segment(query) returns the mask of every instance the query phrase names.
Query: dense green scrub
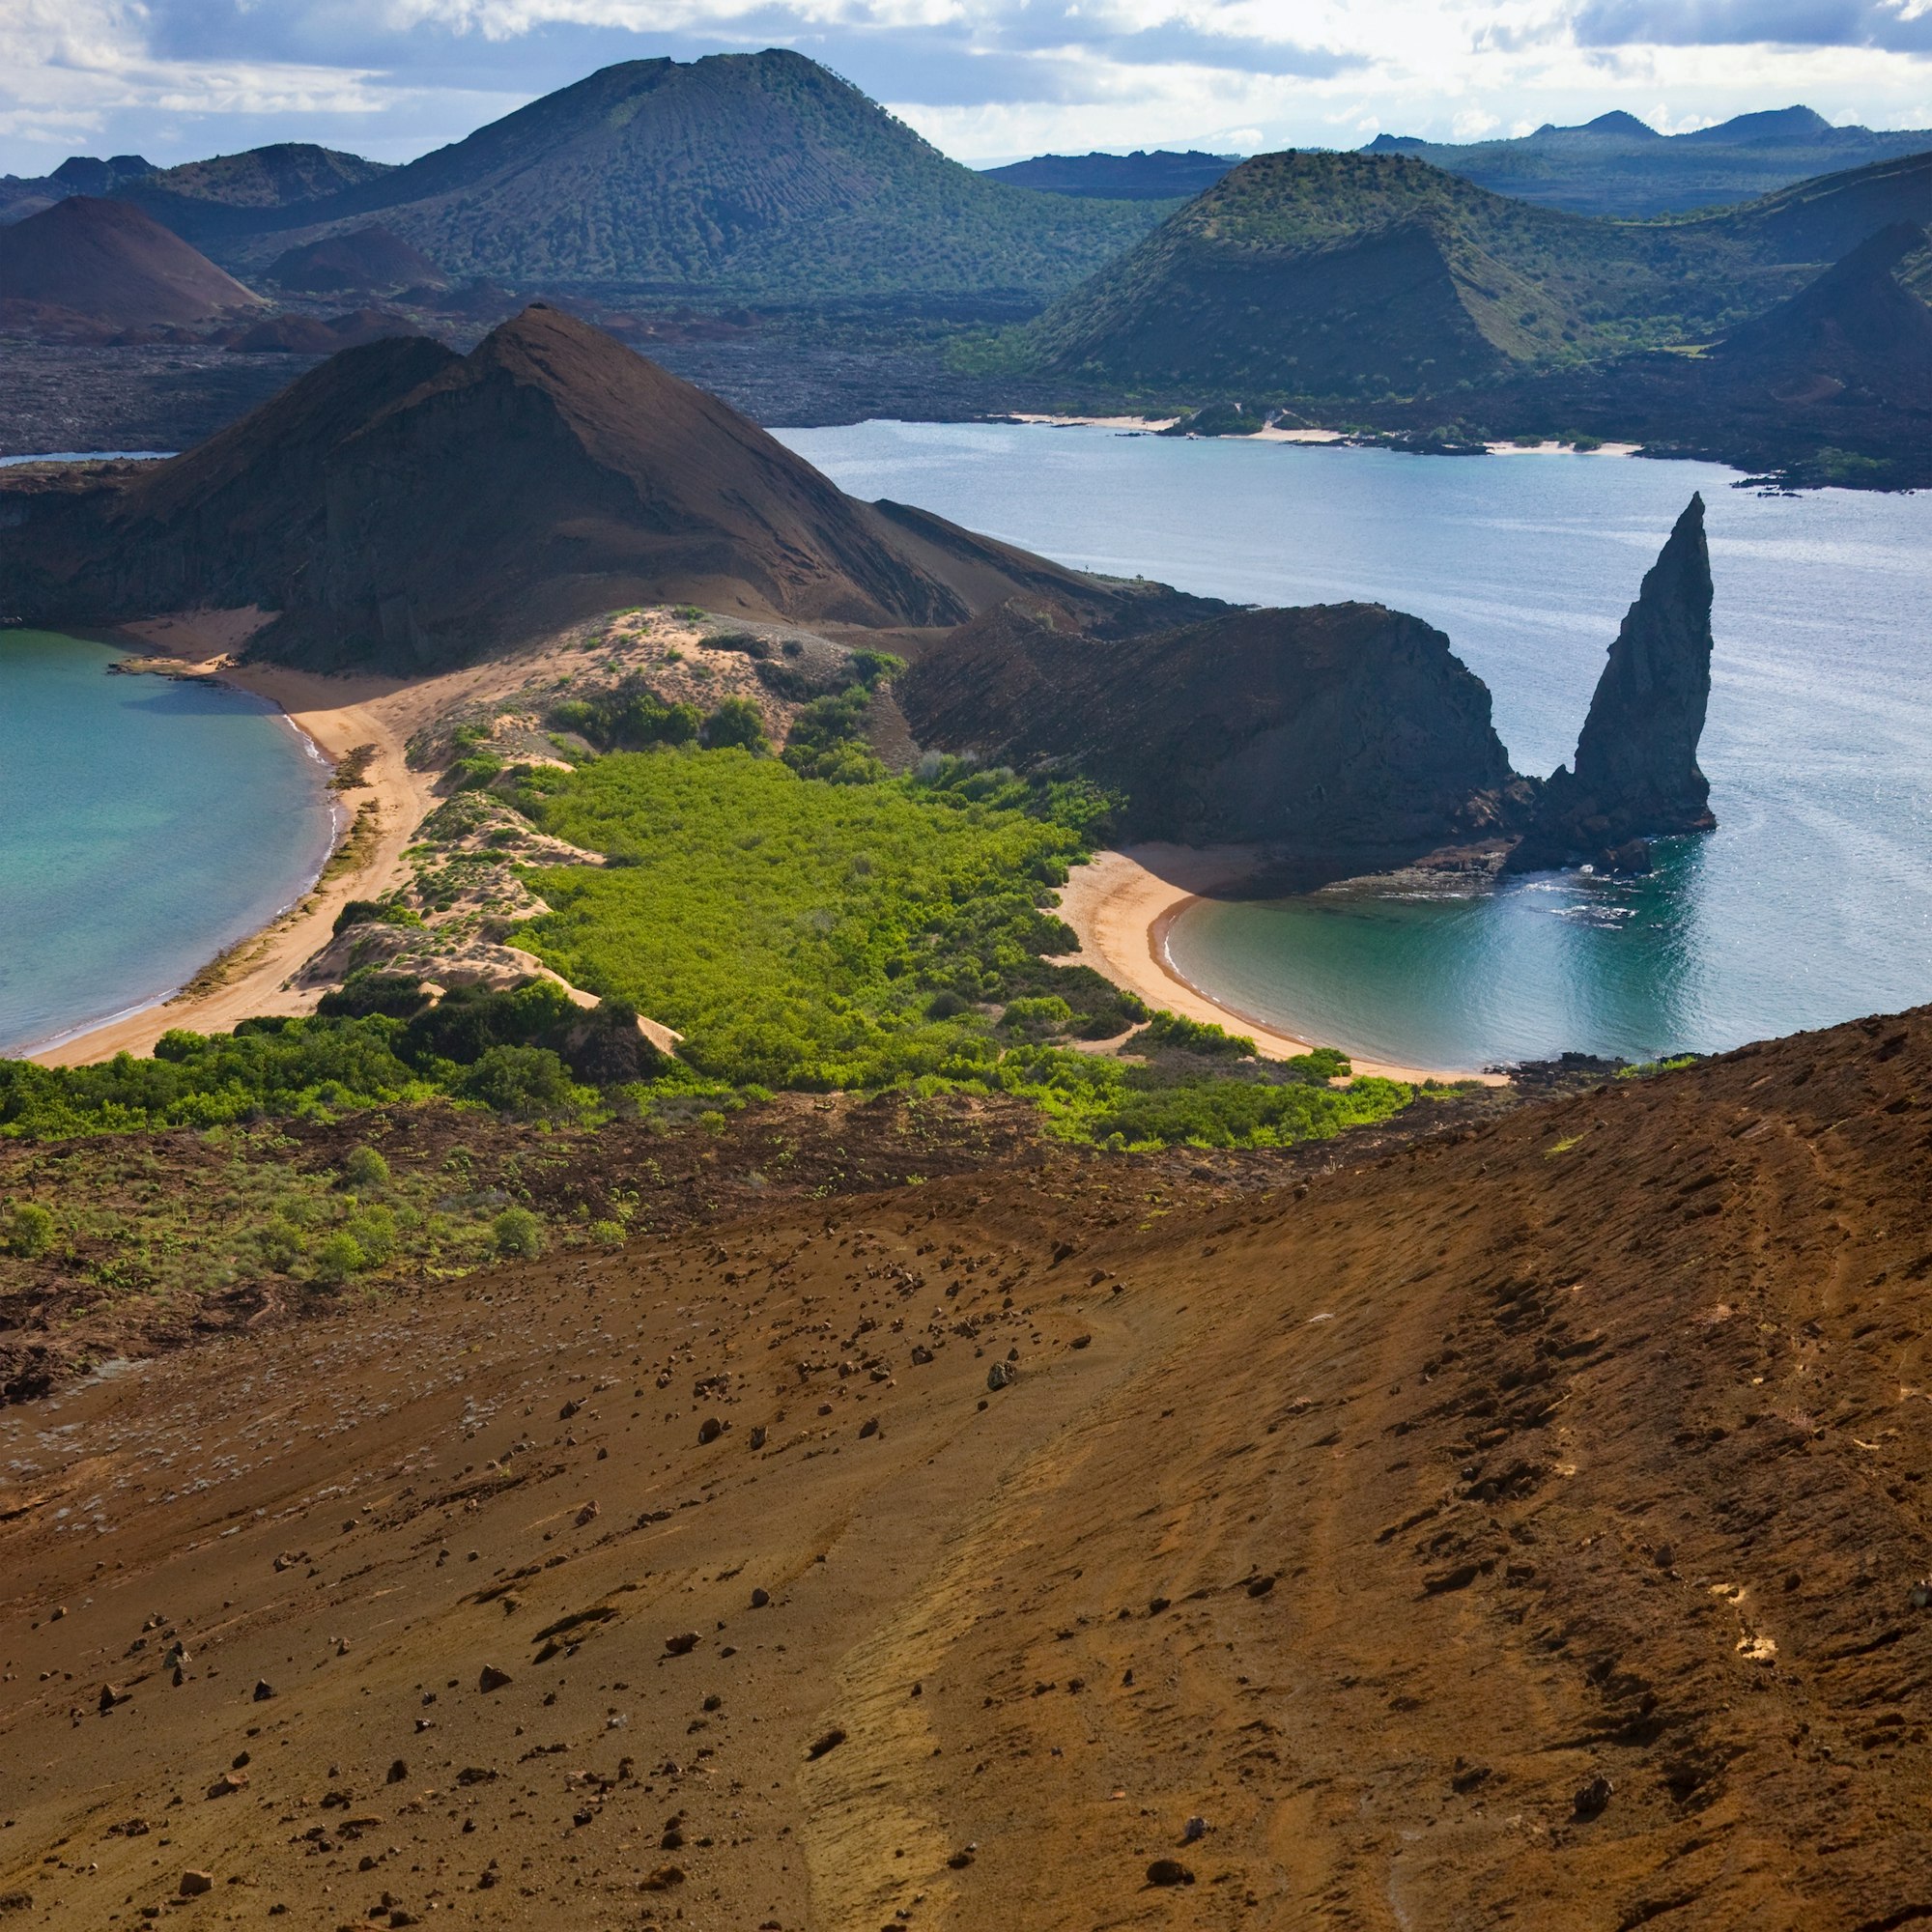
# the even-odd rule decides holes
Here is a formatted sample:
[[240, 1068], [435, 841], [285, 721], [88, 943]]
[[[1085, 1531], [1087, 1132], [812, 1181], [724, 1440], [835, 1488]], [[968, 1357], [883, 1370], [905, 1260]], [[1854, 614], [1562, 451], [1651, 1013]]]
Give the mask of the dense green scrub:
[[608, 867], [546, 869], [532, 881], [555, 910], [523, 937], [573, 982], [629, 1002], [683, 1034], [682, 1058], [718, 1079], [789, 1088], [958, 1087], [1033, 1098], [1059, 1132], [1118, 1145], [1280, 1146], [1388, 1116], [1411, 1099], [1410, 1088], [1382, 1080], [1329, 1087], [1349, 1063], [1331, 1052], [1282, 1064], [1256, 1060], [1251, 1043], [1162, 1014], [1129, 1044], [1151, 1055], [1146, 1063], [1077, 1050], [1065, 1040], [1119, 1036], [1147, 1009], [1089, 970], [1050, 964], [1077, 942], [1049, 907], [1069, 863], [1086, 855], [1085, 818], [1105, 803], [1082, 788], [1035, 789], [1008, 775], [935, 763], [923, 778], [826, 783], [744, 754], [657, 753], [533, 775], [530, 807], [549, 833], [610, 857]]
[[[1372, 1079], [1333, 1088], [1348, 1061], [1325, 1051], [1286, 1063], [1260, 1060], [1251, 1041], [1148, 1009], [1089, 968], [1054, 963], [1078, 944], [1051, 908], [1070, 864], [1084, 857], [1110, 801], [1083, 782], [1038, 782], [933, 758], [911, 777], [890, 778], [828, 705], [781, 760], [745, 750], [673, 746], [600, 756], [578, 768], [522, 767], [490, 787], [560, 839], [606, 856], [606, 865], [540, 868], [528, 877], [553, 909], [516, 933], [569, 980], [603, 997], [590, 1013], [544, 980], [501, 991], [461, 986], [433, 1002], [412, 975], [358, 971], [310, 1017], [249, 1019], [229, 1035], [166, 1034], [152, 1057], [66, 1069], [0, 1061], [0, 1136], [40, 1139], [172, 1127], [218, 1128], [440, 1097], [519, 1121], [591, 1123], [615, 1112], [676, 1115], [771, 1089], [957, 1091], [1029, 1098], [1060, 1135], [1115, 1146], [1282, 1146], [1388, 1116], [1414, 1097], [1409, 1087]], [[666, 1060], [639, 1032], [640, 1010], [683, 1036], [677, 1060]], [[1127, 1058], [1079, 1047], [1127, 1037]], [[395, 914], [387, 903], [355, 908], [363, 920]]]
[[[620, 996], [684, 1035], [681, 1055], [703, 1072], [772, 1087], [875, 1087], [921, 1075], [969, 1079], [992, 1065], [1000, 1051], [981, 1023], [963, 1020], [961, 1006], [1030, 991], [1057, 976], [1039, 955], [1074, 950], [1074, 936], [1044, 908], [1085, 844], [1072, 827], [908, 781], [840, 783], [809, 781], [780, 762], [729, 752], [609, 756], [573, 773], [539, 772], [533, 807], [547, 832], [611, 858], [608, 867], [544, 869], [532, 882], [555, 911], [525, 930], [527, 944], [566, 978], [596, 992]], [[1113, 998], [1118, 1032], [1135, 1017]]]

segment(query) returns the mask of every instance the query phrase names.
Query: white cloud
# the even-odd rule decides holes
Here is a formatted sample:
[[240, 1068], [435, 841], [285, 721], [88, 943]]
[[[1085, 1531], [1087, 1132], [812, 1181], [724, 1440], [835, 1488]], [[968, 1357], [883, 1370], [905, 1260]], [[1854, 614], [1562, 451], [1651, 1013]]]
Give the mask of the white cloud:
[[1892, 127], [1932, 125], [1932, 0], [0, 0], [0, 167], [48, 166], [71, 145], [139, 147], [164, 160], [275, 137], [335, 139], [397, 159], [441, 141], [613, 59], [785, 44], [829, 62], [961, 159], [993, 160], [1044, 150], [1182, 145], [1244, 150], [1299, 144], [1354, 145], [1380, 129], [1452, 139], [1582, 120], [1620, 106], [1669, 131], [1801, 99], [1835, 120]]

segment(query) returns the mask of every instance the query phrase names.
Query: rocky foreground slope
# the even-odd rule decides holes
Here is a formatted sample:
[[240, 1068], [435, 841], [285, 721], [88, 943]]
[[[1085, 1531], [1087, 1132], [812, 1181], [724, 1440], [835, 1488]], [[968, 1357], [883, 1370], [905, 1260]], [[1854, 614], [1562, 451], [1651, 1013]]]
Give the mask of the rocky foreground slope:
[[1679, 1073], [1611, 1084], [1404, 1151], [1192, 1180], [1140, 1162], [1016, 1153], [918, 1188], [768, 1207], [595, 1260], [516, 1265], [205, 1348], [0, 1418], [6, 1755], [0, 1774], [0, 1892], [18, 1925], [238, 1922], [607, 1926], [1256, 1925], [1876, 1928], [1925, 1917], [1928, 1676], [1925, 1156], [1932, 1011], [1762, 1044]]

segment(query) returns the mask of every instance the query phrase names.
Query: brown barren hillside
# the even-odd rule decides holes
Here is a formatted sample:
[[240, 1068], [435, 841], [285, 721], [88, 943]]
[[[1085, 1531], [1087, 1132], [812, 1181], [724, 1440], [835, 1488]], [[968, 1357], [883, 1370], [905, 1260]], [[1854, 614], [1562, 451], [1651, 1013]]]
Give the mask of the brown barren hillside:
[[1925, 1919], [1932, 1609], [1925, 1606], [1931, 1011], [1764, 1044], [1676, 1073], [1608, 1085], [1395, 1151], [1206, 1168], [1024, 1151], [918, 1187], [770, 1206], [597, 1258], [512, 1266], [208, 1346], [1, 1417], [6, 1683], [0, 1886], [19, 1925], [87, 1928], [134, 1921], [613, 1926], [1231, 1926], [1706, 1928], [1866, 1932]]
[[0, 539], [0, 610], [23, 621], [109, 623], [199, 607], [255, 606], [279, 614], [254, 652], [326, 668], [355, 662], [407, 672], [444, 668], [626, 604], [692, 601], [717, 611], [873, 626], [949, 626], [1022, 590], [1094, 624], [1214, 608], [1164, 589], [1112, 586], [903, 506], [860, 503], [740, 413], [576, 318], [539, 302], [495, 329], [465, 357], [424, 337], [346, 350], [194, 451], [82, 489], [15, 497]]
[[264, 300], [141, 210], [120, 201], [72, 196], [0, 231], [0, 295], [7, 302], [41, 305], [119, 328], [185, 325], [263, 309]]

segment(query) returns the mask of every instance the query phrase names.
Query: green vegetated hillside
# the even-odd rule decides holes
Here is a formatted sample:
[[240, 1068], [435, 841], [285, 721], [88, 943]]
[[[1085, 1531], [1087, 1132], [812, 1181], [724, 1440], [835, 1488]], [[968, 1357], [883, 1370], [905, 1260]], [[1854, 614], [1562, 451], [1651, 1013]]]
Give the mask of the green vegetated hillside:
[[1045, 194], [993, 181], [947, 157], [850, 84], [804, 56], [775, 50], [754, 54], [630, 62], [605, 69], [418, 160], [300, 210], [299, 233], [287, 218], [262, 230], [242, 248], [248, 262], [375, 216], [454, 277], [491, 277], [515, 286], [587, 284], [787, 299], [886, 293], [1031, 297], [1065, 288], [1143, 234], [1160, 212], [1146, 205]]
[[1451, 171], [1488, 189], [1543, 205], [1591, 214], [1640, 216], [1703, 210], [1748, 200], [1799, 181], [1932, 149], [1932, 130], [1875, 130], [1857, 126], [1834, 127], [1811, 109], [1799, 106], [1737, 117], [1721, 125], [1665, 136], [1628, 113], [1614, 110], [1579, 127], [1546, 126], [1525, 136], [1470, 143], [1440, 143], [1384, 134], [1369, 145], [1371, 154], [1402, 154]]
[[1029, 330], [1019, 353], [1039, 367], [1150, 390], [1246, 388], [1268, 396], [1374, 398], [1439, 394], [1540, 372], [1575, 369], [1651, 349], [1708, 342], [1768, 310], [1889, 221], [1932, 219], [1932, 156], [1892, 161], [1788, 188], [1738, 210], [1694, 220], [1633, 222], [1588, 218], [1494, 194], [1405, 154], [1284, 154], [1254, 157], [1175, 215], [1127, 255], [1054, 304]]

